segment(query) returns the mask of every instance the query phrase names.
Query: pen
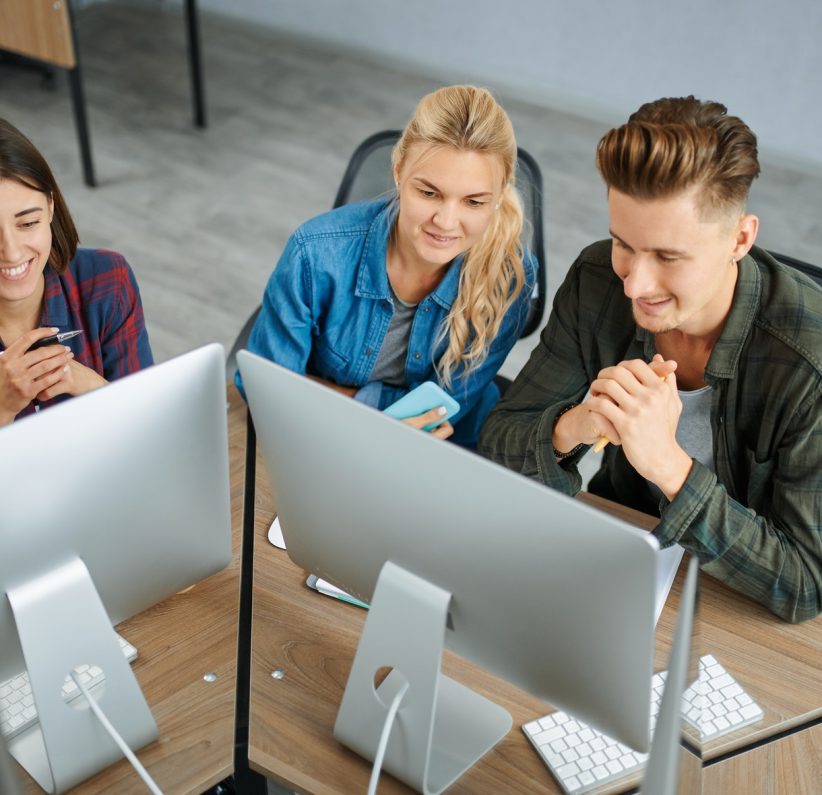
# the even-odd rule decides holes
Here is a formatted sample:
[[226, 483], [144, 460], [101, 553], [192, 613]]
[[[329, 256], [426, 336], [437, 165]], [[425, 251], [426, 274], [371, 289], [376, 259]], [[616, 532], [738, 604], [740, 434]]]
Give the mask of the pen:
[[84, 333], [83, 330], [71, 330], [73, 331], [64, 332], [46, 337], [37, 341], [31, 345], [27, 352], [35, 350], [49, 345], [60, 344], [79, 335]]

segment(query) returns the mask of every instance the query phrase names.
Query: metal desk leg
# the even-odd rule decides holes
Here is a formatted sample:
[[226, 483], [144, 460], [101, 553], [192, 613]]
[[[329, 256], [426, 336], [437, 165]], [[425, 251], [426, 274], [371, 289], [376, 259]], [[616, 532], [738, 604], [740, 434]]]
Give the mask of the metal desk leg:
[[86, 114], [86, 106], [83, 88], [82, 75], [73, 9], [71, 2], [68, 7], [69, 13], [68, 15], [75, 63], [74, 68], [67, 70], [72, 98], [72, 104], [80, 147], [85, 184], [90, 187], [97, 187], [92, 158], [90, 137]]
[[198, 12], [196, 0], [186, 0], [186, 21], [188, 45], [189, 65], [192, 87], [192, 96], [195, 127], [202, 128], [207, 127], [204, 86], [202, 76], [202, 68], [200, 44]]
[[256, 435], [251, 413], [247, 410], [247, 423], [243, 517], [242, 557], [239, 614], [235, 720], [235, 743], [233, 784], [236, 795], [266, 795], [267, 787], [265, 778], [250, 768], [248, 757], [250, 706], [251, 644], [252, 619], [253, 565], [256, 474]]
[[90, 187], [96, 187], [96, 181], [92, 159], [90, 138], [86, 115], [86, 108], [79, 59], [75, 68], [67, 70], [72, 98], [72, 103], [79, 142], [85, 183]]

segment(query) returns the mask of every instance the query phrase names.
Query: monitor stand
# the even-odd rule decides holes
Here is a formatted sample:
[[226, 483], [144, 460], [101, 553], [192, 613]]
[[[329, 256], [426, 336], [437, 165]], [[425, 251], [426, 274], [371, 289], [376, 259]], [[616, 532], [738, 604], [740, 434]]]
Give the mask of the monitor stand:
[[[402, 701], [393, 726], [384, 759], [385, 770], [425, 795], [439, 795], [507, 734], [512, 725], [511, 716], [506, 710], [440, 673], [441, 662], [451, 594], [391, 562], [386, 562], [381, 571], [335, 725], [334, 734], [338, 740], [365, 758], [373, 760], [389, 706], [395, 694], [406, 680], [410, 686]], [[394, 669], [375, 690], [375, 674], [382, 668]]]
[[61, 689], [70, 669], [83, 664], [98, 665], [105, 673], [104, 691], [97, 700], [106, 716], [130, 747], [135, 750], [157, 738], [157, 727], [137, 682], [121, 650], [118, 640], [85, 564], [78, 557], [12, 589], [7, 594], [14, 616], [40, 723], [9, 741], [9, 751], [47, 793], [62, 793], [122, 757], [122, 753], [95, 716], [82, 696], [73, 706], [64, 704]]

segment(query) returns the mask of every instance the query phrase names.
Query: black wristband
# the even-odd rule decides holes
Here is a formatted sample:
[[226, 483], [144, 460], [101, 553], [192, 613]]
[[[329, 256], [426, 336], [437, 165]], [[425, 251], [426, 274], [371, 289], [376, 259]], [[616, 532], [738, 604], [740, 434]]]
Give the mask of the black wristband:
[[[560, 461], [573, 456], [586, 446], [584, 443], [580, 443], [570, 450], [566, 452], [558, 452], [552, 443], [553, 452], [556, 460]], [[573, 403], [566, 406], [559, 411], [555, 417], [552, 429], [555, 427], [561, 417], [567, 412], [579, 405], [578, 403]]]

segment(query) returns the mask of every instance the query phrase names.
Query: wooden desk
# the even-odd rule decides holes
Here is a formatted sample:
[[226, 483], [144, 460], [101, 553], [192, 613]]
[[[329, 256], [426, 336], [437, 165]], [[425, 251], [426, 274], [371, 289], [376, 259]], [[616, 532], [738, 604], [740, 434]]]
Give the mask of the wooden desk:
[[73, 69], [76, 65], [76, 60], [68, 4], [62, 0], [5, 0], [0, 7], [0, 49], [14, 52], [67, 69]]
[[[700, 578], [700, 603], [698, 607], [700, 654], [712, 653], [761, 706], [764, 713], [763, 720], [716, 740], [702, 744], [696, 734], [686, 726], [685, 732], [694, 745], [701, 748], [703, 758], [708, 762], [731, 752], [738, 752], [783, 732], [809, 724], [822, 717], [822, 618], [796, 625], [786, 623], [752, 600], [739, 594], [710, 576], [702, 574]], [[662, 643], [658, 643], [655, 668], [664, 668], [669, 645], [668, 624], [663, 622], [673, 605], [678, 603], [681, 571], [661, 620]], [[629, 522], [650, 529], [654, 520], [630, 509], [619, 508], [619, 514]], [[606, 510], [611, 504], [592, 495], [583, 495], [586, 502]]]
[[822, 785], [822, 725], [818, 724], [811, 729], [780, 739], [756, 750], [738, 755], [707, 768], [704, 773], [705, 793], [771, 793], [789, 795], [811, 795], [819, 792]]
[[[19, 54], [64, 69], [68, 75], [85, 183], [91, 188], [97, 184], [93, 162], [81, 66], [73, 21], [72, 0], [1, 0], [0, 5], [0, 49]], [[185, 0], [185, 18], [194, 121], [195, 127], [206, 128], [206, 108], [202, 64], [197, 0]]]
[[[159, 739], [138, 752], [138, 757], [166, 795], [199, 794], [234, 772], [234, 732], [237, 638], [245, 437], [245, 408], [234, 386], [229, 388], [229, 435], [233, 541], [233, 558], [228, 567], [187, 590], [120, 624], [117, 630], [138, 648], [139, 656], [132, 667], [159, 727]], [[123, 759], [72, 790], [72, 795], [107, 793], [143, 795], [147, 789], [127, 761]], [[24, 792], [42, 795], [42, 790], [25, 774]], [[217, 676], [216, 682], [204, 682], [203, 675], [214, 672]]]
[[[313, 592], [304, 586], [305, 573], [292, 563], [286, 553], [271, 546], [265, 534], [276, 512], [262, 459], [258, 456], [254, 554], [254, 584], [249, 765], [260, 773], [298, 791], [327, 794], [366, 791], [371, 765], [333, 739], [333, 726], [364, 620], [364, 611]], [[766, 716], [760, 723], [705, 745], [701, 753], [706, 761], [768, 738], [792, 726], [800, 726], [822, 713], [822, 619], [797, 626], [787, 625], [756, 604], [703, 575], [697, 628], [700, 655], [711, 651], [763, 707]], [[443, 671], [510, 710], [515, 726], [505, 739], [447, 791], [451, 793], [515, 792], [558, 793], [558, 787], [518, 727], [549, 711], [544, 703], [452, 654], [446, 653]], [[678, 576], [658, 625], [655, 670], [666, 668], [684, 570]], [[700, 758], [683, 750], [683, 792], [702, 792]], [[648, 530], [654, 525], [652, 518], [583, 494], [584, 501], [607, 509]], [[380, 793], [407, 793], [411, 790], [385, 774], [380, 782]], [[704, 792], [737, 794], [743, 790], [710, 788]], [[274, 671], [283, 672], [282, 678], [271, 677]]]

